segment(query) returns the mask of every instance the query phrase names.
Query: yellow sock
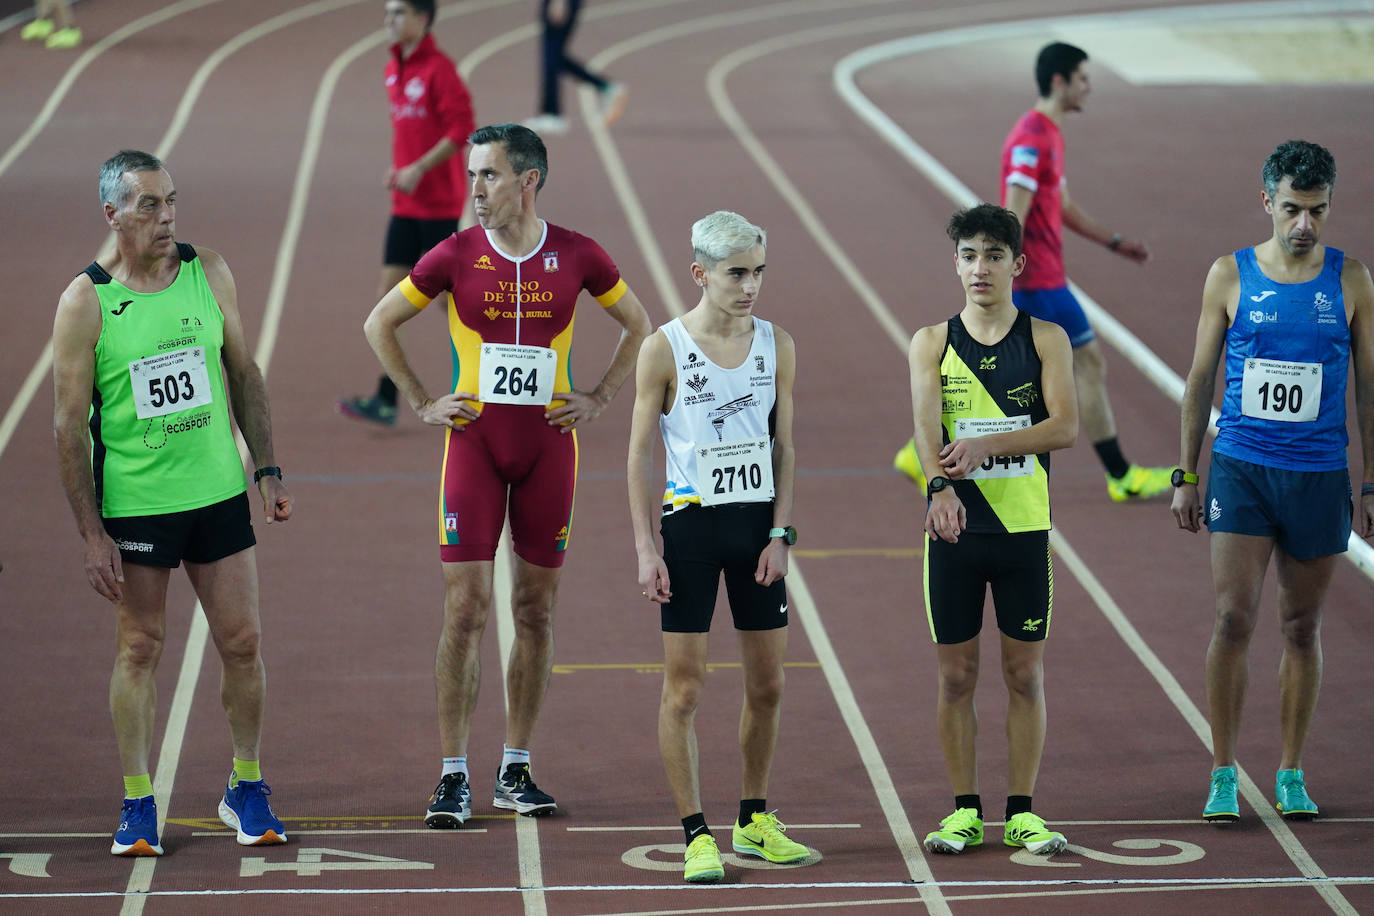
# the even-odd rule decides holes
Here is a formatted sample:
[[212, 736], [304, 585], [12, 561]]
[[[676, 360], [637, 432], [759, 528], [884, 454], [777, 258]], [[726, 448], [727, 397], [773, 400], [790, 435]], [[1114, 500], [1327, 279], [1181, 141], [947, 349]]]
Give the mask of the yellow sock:
[[235, 757], [233, 761], [233, 768], [229, 782], [230, 787], [236, 787], [241, 779], [252, 782], [261, 780], [260, 765], [258, 760], [245, 760]]
[[145, 773], [134, 777], [124, 776], [125, 797], [129, 799], [135, 799], [153, 795], [153, 789], [149, 774]]

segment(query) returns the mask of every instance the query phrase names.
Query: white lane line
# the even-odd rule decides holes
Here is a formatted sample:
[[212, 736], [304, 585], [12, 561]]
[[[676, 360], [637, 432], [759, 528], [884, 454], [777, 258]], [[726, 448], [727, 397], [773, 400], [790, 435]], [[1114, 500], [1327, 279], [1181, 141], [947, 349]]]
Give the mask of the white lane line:
[[[859, 752], [896, 846], [911, 877], [921, 884], [919, 893], [931, 913], [946, 914], [950, 911], [938, 889], [929, 883], [934, 880], [886, 765], [826, 631], [802, 571], [802, 564], [794, 560], [787, 579], [793, 608], [815, 652], [844, 721]], [[581, 99], [585, 119], [613, 187], [667, 310], [676, 317], [686, 311], [665, 266], [666, 262], [623, 161], [608, 131], [599, 124], [592, 96], [584, 90]], [[605, 68], [621, 55], [703, 31], [737, 26], [747, 17], [757, 22], [812, 11], [833, 10], [833, 4], [803, 0], [724, 15], [705, 16], [657, 29], [601, 52], [589, 62], [592, 68]], [[832, 35], [837, 26], [822, 30]]]
[[[658, 824], [654, 825], [620, 826], [570, 826], [566, 828], [569, 832], [589, 832], [608, 833], [631, 832], [662, 832], [675, 833], [680, 829], [675, 825]], [[837, 824], [819, 823], [807, 824], [789, 823], [787, 829], [810, 830], [833, 829], [859, 829], [863, 825], [856, 823]], [[710, 825], [711, 829], [723, 831], [732, 829], [733, 823]]]
[[[515, 819], [519, 884], [526, 916], [546, 916], [547, 906], [543, 890], [542, 853], [538, 835], [537, 818], [516, 815]], [[508, 684], [509, 659], [514, 643], [514, 626], [511, 608], [511, 589], [513, 570], [513, 559], [508, 528], [503, 528], [495, 560], [493, 580], [493, 603], [497, 624], [503, 691]], [[509, 709], [510, 698], [507, 692], [504, 706]]]
[[[167, 811], [170, 807], [174, 784], [191, 708], [208, 638], [208, 626], [201, 603], [197, 601], [192, 614], [192, 620], [153, 780], [154, 795], [161, 803], [158, 807], [158, 837], [164, 837]], [[121, 916], [138, 916], [142, 913], [158, 859], [154, 857], [138, 857], [135, 862], [126, 886]]]
[[[1175, 890], [1310, 887], [1323, 885], [1374, 886], [1374, 876], [1357, 875], [1312, 879], [1295, 878], [1291, 876], [1218, 878], [1137, 878], [1002, 880], [962, 880], [934, 882], [939, 888], [1036, 888], [1079, 887], [1100, 888], [1092, 893], [1110, 893], [1117, 889]], [[686, 884], [551, 885], [540, 888], [543, 892], [582, 894], [593, 892], [621, 893], [670, 891], [687, 893], [749, 891], [768, 893], [797, 890], [872, 889], [915, 889], [917, 885], [910, 881], [838, 881], [834, 882], [782, 882], [721, 884], [704, 887]], [[456, 894], [470, 895], [523, 893], [525, 889], [511, 886], [460, 887], [410, 887], [348, 888], [336, 887], [201, 889], [174, 889], [148, 892], [148, 898], [243, 896], [363, 896]], [[39, 892], [0, 892], [0, 899], [73, 899], [122, 897], [119, 891], [69, 891]], [[957, 897], [953, 899], [977, 899], [972, 897]]]
[[[913, 139], [858, 88], [855, 75], [859, 70], [885, 61], [938, 48], [1078, 28], [1116, 26], [1124, 28], [1167, 21], [1190, 23], [1281, 16], [1307, 17], [1323, 13], [1374, 12], [1374, 2], [1364, 0], [1277, 0], [1270, 2], [1240, 3], [1073, 16], [983, 25], [904, 37], [856, 51], [837, 62], [833, 74], [834, 87], [843, 100], [906, 160], [960, 206], [971, 206], [981, 199]], [[1181, 402], [1186, 382], [1120, 322], [1077, 285], [1069, 282], [1098, 334], [1126, 357], [1153, 384], [1176, 403]], [[1364, 575], [1374, 581], [1374, 547], [1351, 532], [1346, 557]], [[1211, 413], [1213, 435], [1219, 413], [1214, 407]]]

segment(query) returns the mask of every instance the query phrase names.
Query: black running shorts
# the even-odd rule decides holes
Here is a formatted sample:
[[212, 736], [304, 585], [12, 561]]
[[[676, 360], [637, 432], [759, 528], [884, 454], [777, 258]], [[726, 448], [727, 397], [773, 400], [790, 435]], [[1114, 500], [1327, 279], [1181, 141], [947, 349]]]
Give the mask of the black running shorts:
[[957, 644], [977, 637], [981, 630], [987, 588], [990, 584], [999, 630], [1008, 637], [1022, 641], [1044, 640], [1048, 633], [1052, 606], [1053, 574], [1047, 530], [1003, 534], [962, 534], [954, 544], [942, 540], [926, 541], [924, 564], [926, 607], [932, 638], [938, 644]]
[[706, 507], [690, 505], [664, 516], [661, 528], [672, 599], [660, 607], [663, 632], [700, 633], [709, 632], [722, 572], [725, 579], [727, 596], [736, 629], [749, 631], [777, 629], [788, 625], [787, 598], [782, 578], [767, 587], [759, 585], [753, 578], [773, 521], [773, 505], [770, 501]]

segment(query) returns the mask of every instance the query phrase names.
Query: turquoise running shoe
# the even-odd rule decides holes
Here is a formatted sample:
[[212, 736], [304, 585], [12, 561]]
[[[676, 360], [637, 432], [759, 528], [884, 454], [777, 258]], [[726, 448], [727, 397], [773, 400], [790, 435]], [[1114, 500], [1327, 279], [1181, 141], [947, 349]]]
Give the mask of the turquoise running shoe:
[[1294, 821], [1312, 820], [1318, 816], [1318, 807], [1310, 798], [1306, 792], [1303, 769], [1281, 769], [1276, 772], [1276, 809], [1284, 819]]
[[1239, 820], [1239, 808], [1237, 794], [1237, 781], [1236, 768], [1232, 766], [1216, 767], [1212, 772], [1210, 790], [1203, 814], [1204, 821], [1216, 824], [1229, 824]]

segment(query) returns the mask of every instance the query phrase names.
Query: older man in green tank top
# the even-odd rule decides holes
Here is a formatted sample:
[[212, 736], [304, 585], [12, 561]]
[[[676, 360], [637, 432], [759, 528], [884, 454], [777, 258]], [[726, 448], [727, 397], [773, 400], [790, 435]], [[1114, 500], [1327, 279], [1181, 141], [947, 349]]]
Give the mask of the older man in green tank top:
[[245, 341], [231, 273], [220, 254], [174, 240], [175, 188], [161, 161], [147, 153], [125, 149], [101, 166], [100, 189], [104, 215], [115, 236], [114, 254], [92, 263], [73, 280], [59, 300], [54, 329], [55, 428], [61, 477], [85, 547], [85, 570], [92, 588], [114, 605], [118, 644], [109, 698], [124, 772], [125, 800], [111, 850], [115, 855], [160, 855], [159, 825], [148, 765], [156, 712], [155, 673], [165, 637], [165, 605], [170, 572], [184, 561], [223, 664], [222, 700], [230, 728], [234, 761], [218, 813], [244, 846], [286, 842], [284, 826], [271, 810], [258, 759], [266, 680], [261, 656], [257, 569], [244, 470], [234, 441], [230, 405], [257, 467], [254, 475], [268, 524], [290, 518], [293, 505], [274, 460], [266, 385]]

